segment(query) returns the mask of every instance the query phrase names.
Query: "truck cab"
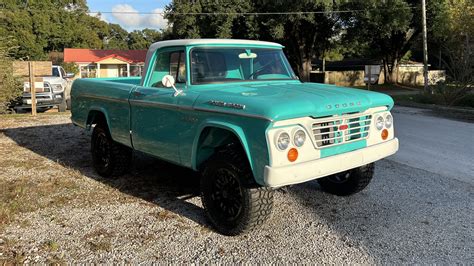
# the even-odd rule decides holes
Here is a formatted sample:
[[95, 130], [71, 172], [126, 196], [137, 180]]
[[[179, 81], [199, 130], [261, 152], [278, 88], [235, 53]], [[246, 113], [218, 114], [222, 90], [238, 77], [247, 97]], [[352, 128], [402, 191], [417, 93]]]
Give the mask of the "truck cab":
[[198, 39], [164, 41], [153, 44], [148, 51], [145, 66], [145, 75], [141, 78], [87, 79], [75, 81], [72, 88], [72, 120], [76, 125], [92, 130], [92, 153], [95, 169], [104, 176], [120, 175], [126, 171], [131, 151], [137, 150], [201, 173], [202, 201], [209, 219], [218, 231], [227, 235], [236, 235], [255, 228], [268, 218], [273, 208], [273, 189], [316, 179], [325, 191], [338, 195], [345, 196], [359, 192], [369, 184], [374, 174], [373, 163], [396, 152], [398, 148], [398, 140], [394, 135], [393, 117], [390, 113], [394, 101], [385, 94], [324, 84], [302, 83], [294, 73], [284, 54], [282, 45], [270, 42], [242, 40]]

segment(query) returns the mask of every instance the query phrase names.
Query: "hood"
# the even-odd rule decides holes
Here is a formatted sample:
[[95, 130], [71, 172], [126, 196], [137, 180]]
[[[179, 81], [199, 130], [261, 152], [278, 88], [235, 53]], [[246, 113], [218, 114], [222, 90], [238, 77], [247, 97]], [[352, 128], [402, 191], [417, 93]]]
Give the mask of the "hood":
[[[393, 107], [393, 101], [391, 97], [385, 94], [365, 90], [342, 87], [327, 84], [313, 83], [302, 83], [298, 81], [293, 81], [283, 82], [279, 81], [274, 83], [267, 82], [263, 84], [225, 84], [216, 89], [217, 85], [212, 85], [214, 88], [203, 89], [193, 106], [210, 109], [231, 111], [253, 115], [262, 116], [274, 120], [282, 120], [301, 117], [321, 117], [333, 115], [340, 115], [346, 113], [361, 112], [373, 107], [386, 106], [390, 109]], [[215, 102], [229, 104], [246, 105], [243, 109], [227, 106], [219, 106]]]
[[46, 76], [41, 78], [43, 78], [43, 81], [48, 82], [51, 84], [62, 84], [63, 80], [62, 78], [54, 76]]

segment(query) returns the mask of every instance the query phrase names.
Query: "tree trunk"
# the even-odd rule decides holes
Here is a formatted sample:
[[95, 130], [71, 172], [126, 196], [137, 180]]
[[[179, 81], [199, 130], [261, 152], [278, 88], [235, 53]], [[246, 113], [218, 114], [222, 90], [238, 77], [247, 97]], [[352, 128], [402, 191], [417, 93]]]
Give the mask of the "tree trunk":
[[301, 70], [299, 79], [306, 82], [308, 82], [310, 81], [310, 73], [312, 70], [311, 59], [309, 58], [303, 58], [302, 62], [300, 63], [302, 64], [300, 67]]
[[396, 57], [392, 63], [391, 72], [390, 74], [391, 76], [390, 80], [392, 84], [396, 84], [398, 80], [398, 60]]

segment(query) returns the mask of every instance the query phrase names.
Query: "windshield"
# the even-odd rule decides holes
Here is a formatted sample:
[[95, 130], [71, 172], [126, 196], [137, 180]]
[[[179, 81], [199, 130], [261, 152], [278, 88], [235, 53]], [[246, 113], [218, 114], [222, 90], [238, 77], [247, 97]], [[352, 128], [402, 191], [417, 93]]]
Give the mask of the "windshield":
[[57, 67], [53, 67], [52, 70], [52, 76], [56, 77], [60, 77], [60, 75]]
[[194, 48], [191, 52], [191, 80], [192, 84], [199, 84], [248, 81], [273, 80], [286, 80], [297, 79], [281, 49], [273, 49], [255, 48], [251, 49], [239, 48]]

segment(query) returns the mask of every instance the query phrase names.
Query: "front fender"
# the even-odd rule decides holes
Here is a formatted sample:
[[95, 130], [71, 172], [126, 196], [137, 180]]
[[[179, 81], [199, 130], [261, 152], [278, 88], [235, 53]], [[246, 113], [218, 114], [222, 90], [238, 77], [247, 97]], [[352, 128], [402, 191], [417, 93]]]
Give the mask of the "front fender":
[[210, 120], [206, 120], [199, 126], [193, 142], [192, 153], [192, 167], [194, 170], [198, 170], [197, 160], [197, 156], [199, 145], [199, 141], [201, 136], [203, 132], [206, 128], [211, 127], [219, 128], [227, 130], [233, 133], [239, 140], [245, 152], [251, 167], [252, 171], [254, 170], [254, 166], [252, 156], [246, 136], [244, 130], [240, 126], [230, 123], [222, 121]]

